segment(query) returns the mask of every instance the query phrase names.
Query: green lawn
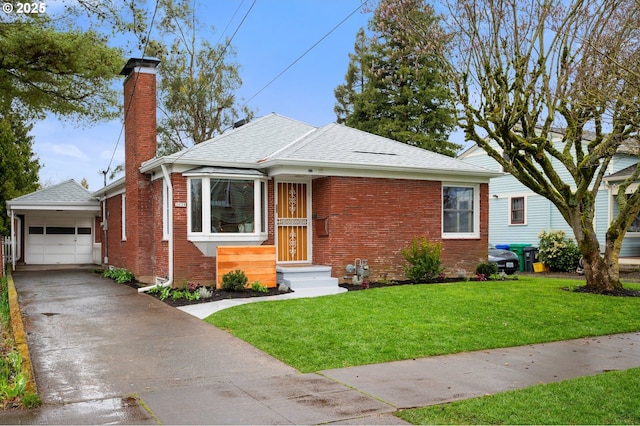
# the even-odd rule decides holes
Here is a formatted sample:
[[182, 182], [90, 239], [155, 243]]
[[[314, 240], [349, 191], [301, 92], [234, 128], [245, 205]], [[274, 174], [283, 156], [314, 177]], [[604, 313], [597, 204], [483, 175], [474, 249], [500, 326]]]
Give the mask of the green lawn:
[[516, 281], [496, 281], [427, 285], [413, 285], [373, 289], [317, 298], [248, 304], [220, 311], [205, 320], [228, 331], [300, 370], [305, 372], [490, 348], [504, 347], [640, 330], [640, 298], [621, 298], [563, 291], [562, 287], [578, 285], [576, 280], [547, 279], [536, 276], [525, 276]]
[[402, 410], [396, 415], [414, 424], [596, 424], [640, 424], [640, 385], [640, 368], [617, 372], [611, 372], [589, 377], [582, 377], [561, 382], [535, 386], [520, 390], [501, 393], [489, 396], [412, 410]]

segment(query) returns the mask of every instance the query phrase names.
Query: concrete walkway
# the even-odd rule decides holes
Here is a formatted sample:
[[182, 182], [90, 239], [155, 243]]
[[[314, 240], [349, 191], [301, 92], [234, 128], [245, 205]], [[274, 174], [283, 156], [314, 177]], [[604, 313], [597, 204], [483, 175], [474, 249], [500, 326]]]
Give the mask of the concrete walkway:
[[20, 301], [39, 393], [45, 404], [40, 408], [28, 411], [0, 413], [0, 424], [284, 424], [404, 424], [392, 414], [397, 409], [435, 404], [607, 371], [640, 366], [640, 333], [635, 333], [428, 358], [302, 374], [250, 345], [200, 320], [201, 312], [195, 316], [173, 308], [149, 296], [86, 271], [15, 272], [14, 277]]

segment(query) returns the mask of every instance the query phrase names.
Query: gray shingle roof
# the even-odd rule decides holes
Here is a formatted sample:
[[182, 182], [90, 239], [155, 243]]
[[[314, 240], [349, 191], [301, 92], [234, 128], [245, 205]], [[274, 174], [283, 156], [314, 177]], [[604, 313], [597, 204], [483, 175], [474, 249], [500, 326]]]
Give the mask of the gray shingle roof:
[[471, 175], [489, 177], [496, 176], [495, 172], [449, 157], [345, 126], [333, 123], [319, 128], [290, 118], [271, 113], [240, 127], [190, 148], [163, 158], [151, 160], [142, 165], [142, 171], [146, 172], [163, 163], [172, 163], [205, 166], [253, 168], [265, 169], [281, 165], [348, 169], [352, 174], [359, 170], [390, 169], [420, 173], [441, 173]]
[[49, 204], [61, 205], [74, 204], [86, 204], [99, 203], [98, 199], [92, 196], [90, 192], [72, 179], [56, 185], [39, 190], [13, 199], [8, 201], [8, 205], [14, 206], [25, 205], [32, 205], [36, 204], [40, 205]]

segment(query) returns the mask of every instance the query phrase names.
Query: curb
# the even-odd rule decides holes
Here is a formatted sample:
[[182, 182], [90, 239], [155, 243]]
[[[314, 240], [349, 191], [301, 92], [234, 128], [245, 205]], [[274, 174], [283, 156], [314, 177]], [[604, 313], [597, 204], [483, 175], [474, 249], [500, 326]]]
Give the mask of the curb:
[[22, 358], [22, 372], [26, 375], [27, 379], [26, 390], [37, 394], [37, 388], [30, 356], [20, 308], [18, 301], [18, 297], [12, 275], [11, 267], [7, 269], [8, 294], [8, 298], [10, 310], [10, 319], [16, 346]]

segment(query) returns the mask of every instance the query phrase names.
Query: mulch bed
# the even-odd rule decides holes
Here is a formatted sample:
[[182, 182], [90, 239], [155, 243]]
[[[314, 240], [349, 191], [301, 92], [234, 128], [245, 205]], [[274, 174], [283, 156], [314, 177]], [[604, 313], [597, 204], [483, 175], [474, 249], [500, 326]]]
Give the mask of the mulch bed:
[[[209, 288], [214, 293], [211, 298], [190, 301], [183, 298], [175, 300], [170, 297], [162, 301], [172, 307], [177, 307], [210, 302], [228, 299], [275, 296], [288, 293], [293, 291], [282, 291], [277, 288], [269, 288], [267, 293], [256, 292], [249, 289], [238, 292]], [[461, 282], [462, 280], [458, 278], [439, 278], [426, 283], [415, 284], [409, 281], [369, 282], [366, 286], [355, 284], [340, 284], [340, 287], [347, 289], [349, 291], [357, 291], [364, 290], [368, 288], [376, 288], [406, 285], [417, 285]], [[549, 278], [557, 278], [572, 279], [584, 281], [584, 276], [569, 272], [559, 272], [527, 273], [525, 272], [518, 275], [528, 275], [543, 276]], [[640, 282], [640, 271], [621, 272], [620, 276], [623, 282]], [[640, 297], [640, 291], [627, 289], [623, 289], [616, 292], [607, 293], [606, 295], [626, 297]], [[583, 286], [579, 286], [571, 289], [567, 288], [564, 289], [578, 292], [593, 293], [591, 290]], [[138, 283], [129, 283], [130, 286], [137, 289]], [[159, 294], [148, 294], [151, 296], [159, 299]], [[476, 281], [475, 276], [468, 281]]]

